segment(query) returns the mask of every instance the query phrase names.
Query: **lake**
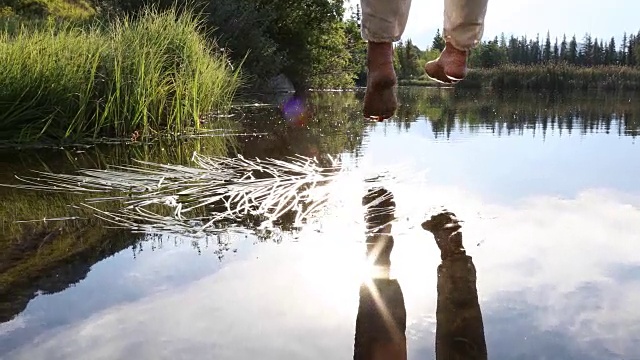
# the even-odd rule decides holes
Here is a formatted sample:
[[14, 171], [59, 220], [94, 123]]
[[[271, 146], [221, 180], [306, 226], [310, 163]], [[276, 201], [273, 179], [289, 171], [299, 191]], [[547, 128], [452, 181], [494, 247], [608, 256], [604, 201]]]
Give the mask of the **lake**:
[[561, 94], [468, 92], [450, 89], [400, 88], [398, 115], [387, 122], [364, 122], [360, 117], [362, 92], [311, 93], [306, 99], [271, 99], [267, 105], [238, 107], [233, 118], [217, 120], [234, 135], [176, 141], [48, 148], [0, 149], [0, 183], [21, 184], [15, 177], [35, 176], [31, 170], [70, 175], [83, 168], [107, 169], [109, 165], [131, 166], [136, 160], [193, 166], [193, 152], [205, 157], [295, 161], [316, 157], [319, 167], [334, 165], [315, 187], [324, 203], [300, 224], [285, 219], [268, 227], [242, 221], [221, 223], [210, 235], [188, 229], [192, 222], [155, 226], [147, 217], [145, 226], [117, 229], [84, 206], [86, 194], [55, 193], [0, 187], [4, 255], [0, 255], [0, 359], [353, 359], [360, 286], [367, 282], [362, 197], [370, 186], [384, 186], [394, 194], [397, 205], [390, 276], [397, 281], [405, 303], [407, 359], [435, 359], [437, 289], [440, 254], [433, 238], [419, 224], [444, 208], [461, 218], [464, 244], [477, 270], [477, 292], [489, 359], [640, 359], [640, 145], [640, 93], [587, 93]]

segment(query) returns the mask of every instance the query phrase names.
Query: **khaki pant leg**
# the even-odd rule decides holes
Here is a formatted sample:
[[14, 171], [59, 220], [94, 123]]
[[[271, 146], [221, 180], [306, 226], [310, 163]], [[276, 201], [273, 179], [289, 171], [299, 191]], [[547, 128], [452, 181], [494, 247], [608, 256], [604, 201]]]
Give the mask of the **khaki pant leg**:
[[484, 29], [484, 20], [486, 13], [488, 0], [445, 0], [444, 13], [444, 27], [443, 34], [445, 41], [449, 42], [456, 48], [463, 50], [469, 50], [477, 45], [481, 40]]
[[361, 32], [364, 40], [372, 42], [392, 42], [399, 41], [405, 29], [411, 4], [411, 0], [361, 0], [362, 16], [362, 28]]

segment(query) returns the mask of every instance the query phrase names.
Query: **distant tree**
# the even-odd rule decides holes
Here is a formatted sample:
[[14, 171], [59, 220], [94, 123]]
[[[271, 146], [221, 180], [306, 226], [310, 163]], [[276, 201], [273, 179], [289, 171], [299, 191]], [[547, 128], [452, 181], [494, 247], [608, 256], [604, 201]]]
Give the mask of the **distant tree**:
[[555, 41], [553, 48], [553, 53], [552, 58], [554, 63], [556, 63], [558, 62], [560, 58], [559, 54], [558, 39], [556, 36]]
[[474, 67], [489, 68], [499, 66], [507, 61], [507, 52], [499, 47], [499, 41], [497, 37], [492, 41], [484, 42], [475, 48], [470, 55], [470, 65]]
[[511, 63], [521, 64], [521, 59], [518, 39], [511, 35], [507, 49], [508, 61]]
[[628, 40], [626, 32], [624, 32], [620, 49], [618, 57], [621, 65], [627, 65], [627, 56], [628, 44], [627, 40]]
[[545, 63], [548, 63], [551, 59], [552, 54], [551, 51], [551, 45], [550, 34], [548, 31], [547, 34], [543, 51], [543, 59]]
[[634, 35], [632, 34], [631, 34], [628, 39], [627, 50], [627, 65], [635, 65], [635, 51], [634, 51], [636, 39]]
[[574, 34], [569, 44], [569, 48], [568, 59], [571, 64], [577, 64], [578, 58], [578, 52], [577, 43], [575, 35]]
[[420, 66], [420, 59], [422, 51], [418, 47], [413, 44], [410, 38], [403, 43], [401, 42], [396, 46], [395, 50], [398, 60], [398, 65], [396, 71], [399, 79], [409, 79], [415, 76], [421, 75], [423, 71]]
[[567, 46], [568, 46], [566, 38], [566, 34], [563, 34], [563, 39], [560, 46], [560, 59], [563, 61], [568, 61], [569, 57]]
[[531, 63], [536, 64], [540, 63], [542, 59], [542, 50], [540, 44], [539, 34], [538, 34], [535, 41], [531, 44]]
[[607, 64], [611, 65], [613, 64], [617, 64], [619, 63], [617, 57], [616, 46], [614, 37], [611, 37], [608, 47], [608, 53]]
[[434, 37], [432, 44], [431, 49], [436, 49], [440, 51], [440, 52], [444, 50], [445, 45], [445, 41], [443, 37], [441, 36], [440, 31], [438, 28], [437, 31]]
[[631, 61], [630, 65], [640, 66], [640, 30], [636, 36], [634, 36], [634, 40], [633, 51], [630, 51], [629, 54], [633, 54], [633, 61]]
[[591, 64], [594, 65], [599, 65], [601, 64], [600, 57], [600, 46], [597, 38], [595, 38], [593, 44], [592, 57]]
[[579, 56], [580, 60], [580, 64], [583, 65], [589, 66], [593, 65], [593, 53], [594, 47], [593, 40], [590, 34], [586, 33], [583, 40], [583, 45], [580, 50]]

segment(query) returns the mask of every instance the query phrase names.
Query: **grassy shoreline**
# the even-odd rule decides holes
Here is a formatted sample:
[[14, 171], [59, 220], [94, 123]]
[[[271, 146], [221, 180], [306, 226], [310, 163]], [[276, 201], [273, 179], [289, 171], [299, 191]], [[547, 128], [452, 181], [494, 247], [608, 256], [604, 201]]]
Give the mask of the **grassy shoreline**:
[[232, 67], [225, 56], [203, 36], [203, 25], [192, 13], [173, 10], [162, 12], [149, 9], [135, 20], [120, 18], [108, 24], [96, 24], [80, 27], [68, 22], [52, 22], [47, 25], [31, 28], [24, 26], [17, 30], [0, 30], [0, 113], [0, 140], [38, 141], [44, 139], [75, 140], [105, 136], [116, 137], [129, 137], [136, 132], [141, 136], [163, 133], [178, 134], [199, 130], [202, 116], [208, 113], [228, 111], [236, 91], [241, 83], [239, 70]]
[[[514, 65], [506, 65], [494, 68], [482, 69], [471, 69], [466, 79], [458, 83], [454, 87], [471, 89], [488, 88], [495, 90], [534, 90], [571, 91], [578, 90], [635, 91], [640, 90], [640, 68], [624, 66], [608, 66], [584, 67], [561, 64], [549, 64], [532, 66]], [[401, 86], [446, 87], [452, 87], [452, 85], [441, 84], [423, 76], [416, 79], [400, 79], [397, 83]]]
[[582, 67], [563, 64], [547, 64], [549, 65], [531, 66], [509, 65], [488, 69], [475, 69], [471, 71], [465, 81], [460, 83], [460, 87], [472, 88], [489, 87], [495, 90], [542, 90], [561, 91], [584, 90], [606, 90], [610, 91], [619, 90], [640, 90], [640, 68], [617, 66]]

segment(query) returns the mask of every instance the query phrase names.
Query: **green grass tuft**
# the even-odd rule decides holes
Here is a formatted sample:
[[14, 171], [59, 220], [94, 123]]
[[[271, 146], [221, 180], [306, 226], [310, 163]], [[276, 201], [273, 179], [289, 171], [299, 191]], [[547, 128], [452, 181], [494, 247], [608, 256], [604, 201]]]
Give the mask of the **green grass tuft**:
[[183, 133], [200, 129], [200, 116], [215, 111], [226, 112], [241, 81], [238, 69], [233, 69], [225, 55], [210, 44], [202, 33], [202, 23], [193, 13], [174, 10], [163, 12], [148, 8], [138, 19], [121, 18], [109, 23], [79, 27], [67, 22], [51, 22], [39, 27], [0, 30], [0, 112], [0, 140], [33, 141], [43, 139], [81, 139], [105, 136], [126, 137], [137, 131], [142, 137], [158, 132]]

